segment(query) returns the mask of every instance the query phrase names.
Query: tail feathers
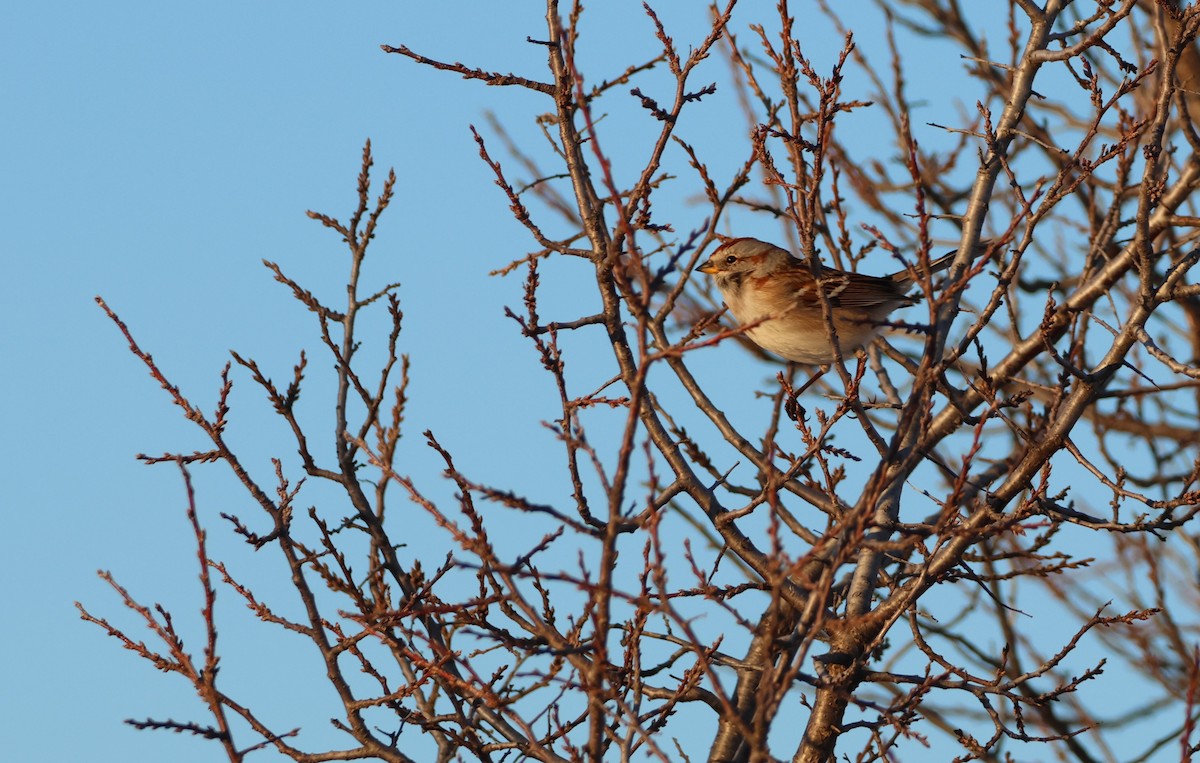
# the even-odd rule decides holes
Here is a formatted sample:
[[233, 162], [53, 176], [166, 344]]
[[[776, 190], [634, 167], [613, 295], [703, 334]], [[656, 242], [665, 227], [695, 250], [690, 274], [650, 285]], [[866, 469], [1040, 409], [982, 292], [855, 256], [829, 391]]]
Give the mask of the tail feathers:
[[[930, 261], [927, 267], [915, 262], [914, 266], [918, 273], [936, 274], [950, 267], [958, 253], [956, 248], [939, 257]], [[891, 275], [890, 279], [903, 283], [909, 283], [913, 282], [913, 276], [907, 268]], [[984, 254], [993, 243], [993, 239], [982, 239], [977, 244], [974, 250], [975, 257]]]

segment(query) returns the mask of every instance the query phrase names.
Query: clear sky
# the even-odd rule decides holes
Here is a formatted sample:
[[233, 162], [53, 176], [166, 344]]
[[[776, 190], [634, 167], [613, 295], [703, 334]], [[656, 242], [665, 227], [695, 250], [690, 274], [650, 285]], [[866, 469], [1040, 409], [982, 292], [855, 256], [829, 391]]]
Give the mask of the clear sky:
[[[498, 433], [553, 449], [539, 422], [555, 414], [539, 397], [548, 381], [502, 307], [521, 303], [521, 282], [486, 275], [534, 246], [512, 218], [467, 129], [495, 110], [526, 140], [539, 140], [531, 118], [550, 106], [523, 90], [488, 88], [382, 53], [380, 44], [408, 44], [419, 52], [492, 70], [543, 77], [544, 56], [526, 37], [544, 37], [541, 3], [458, 2], [255, 3], [65, 2], [48, 0], [7, 7], [0, 35], [4, 118], [0, 123], [0, 251], [4, 256], [3, 436], [0, 440], [4, 628], [0, 630], [0, 660], [5, 678], [0, 733], [9, 760], [207, 761], [219, 757], [217, 746], [169, 734], [133, 731], [125, 718], [203, 719], [191, 689], [176, 677], [164, 677], [77, 617], [74, 599], [145, 636], [94, 572], [108, 568], [144, 602], [163, 602], [187, 625], [198, 615], [196, 566], [178, 470], [137, 464], [133, 455], [205, 448], [92, 301], [102, 294], [177, 384], [210, 410], [229, 348], [257, 358], [276, 379], [287, 376], [300, 348], [310, 350], [314, 395], [330, 362], [318, 353], [311, 320], [260, 263], [268, 258], [327, 297], [342, 290], [345, 257], [338, 238], [305, 217], [307, 208], [344, 216], [351, 209], [363, 140], [373, 139], [379, 179], [390, 165], [400, 174], [396, 203], [386, 215], [367, 273], [371, 283], [402, 282], [406, 350], [415, 360], [404, 471], [433, 483], [441, 468], [420, 445], [419, 432], [430, 427], [482, 481], [529, 469], [538, 452], [471, 449], [472, 441]], [[279, 703], [274, 720], [299, 716], [320, 727], [330, 714], [311, 707], [290, 665], [307, 658], [301, 644], [272, 644], [224, 667], [237, 680], [270, 686]], [[657, 45], [639, 4], [623, 0], [590, 10], [595, 78], [618, 74], [600, 53], [613, 39], [645, 51]], [[217, 554], [253, 571], [256, 558], [216, 518], [219, 511], [251, 511], [222, 472], [195, 469], [201, 509]], [[285, 435], [243, 375], [235, 401], [235, 439], [262, 469]], [[702, 33], [702, 3], [663, 12], [671, 32], [684, 49]], [[746, 362], [715, 384], [757, 385], [775, 369]], [[655, 208], [682, 231], [698, 226], [703, 216], [681, 204]], [[811, 54], [827, 67], [840, 38], [814, 35]], [[231, 624], [221, 637], [255, 639], [265, 631]], [[954, 70], [954, 59], [927, 66]], [[719, 358], [742, 357], [730, 346]]]
[[[380, 174], [393, 165], [401, 176], [396, 202], [383, 225], [369, 279], [404, 282], [407, 351], [422, 359], [412, 385], [425, 411], [413, 417], [413, 435], [431, 426], [453, 443], [470, 427], [440, 403], [475, 389], [483, 370], [504, 365], [506, 353], [528, 350], [501, 317], [505, 302], [519, 303], [519, 283], [486, 276], [526, 242], [494, 244], [516, 231], [466, 128], [514, 98], [530, 110], [529, 96], [472, 86], [382, 53], [379, 45], [407, 43], [447, 57], [476, 55], [491, 68], [536, 67], [541, 57], [524, 39], [539, 30], [539, 13], [512, 12], [516, 4], [467, 3], [461, 13], [429, 13], [429, 3], [85, 3], [52, 1], [11, 5], [0, 30], [5, 118], [0, 122], [3, 300], [10, 314], [4, 332], [2, 483], [5, 626], [0, 639], [5, 685], [0, 733], [8, 760], [213, 760], [218, 748], [176, 735], [133, 731], [124, 718], [198, 718], [191, 688], [162, 675], [77, 618], [74, 599], [142, 634], [94, 572], [108, 568], [142, 600], [163, 602], [187, 623], [198, 611], [195, 558], [183, 514], [183, 492], [177, 469], [141, 466], [134, 454], [204, 447], [92, 301], [102, 294], [179, 385], [210, 409], [229, 348], [260, 358], [276, 377], [287, 373], [301, 346], [315, 351], [311, 322], [260, 263], [269, 258], [328, 295], [341, 287], [345, 262], [339, 240], [304, 215], [311, 208], [343, 216], [351, 209], [363, 140], [373, 138]], [[246, 385], [235, 404], [245, 424], [234, 440], [265, 447], [282, 433], [260, 411], [261, 398]], [[216, 470], [198, 470], [201, 512], [212, 526], [219, 511], [244, 509], [241, 498]], [[280, 696], [295, 697], [287, 662], [248, 665], [251, 677], [280, 687]], [[221, 529], [213, 527], [217, 553], [242, 554]], [[448, 304], [479, 306], [475, 315], [446, 309]], [[454, 279], [459, 298], [446, 300], [446, 279]]]

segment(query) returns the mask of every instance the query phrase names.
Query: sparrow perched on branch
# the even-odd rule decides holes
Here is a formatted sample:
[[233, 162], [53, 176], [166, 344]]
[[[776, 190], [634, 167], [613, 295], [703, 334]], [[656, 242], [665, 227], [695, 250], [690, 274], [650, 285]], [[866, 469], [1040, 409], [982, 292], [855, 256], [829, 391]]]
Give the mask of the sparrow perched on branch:
[[[776, 245], [751, 238], [738, 238], [724, 242], [697, 271], [712, 275], [732, 315], [746, 328], [745, 335], [757, 345], [790, 361], [826, 366], [836, 360], [817, 291], [823, 292], [829, 303], [840, 349], [845, 356], [871, 341], [886, 324], [893, 310], [919, 302], [920, 295], [910, 295], [914, 276], [906, 269], [882, 278], [822, 266], [815, 278], [809, 265]], [[928, 263], [929, 274], [948, 268], [956, 251]]]

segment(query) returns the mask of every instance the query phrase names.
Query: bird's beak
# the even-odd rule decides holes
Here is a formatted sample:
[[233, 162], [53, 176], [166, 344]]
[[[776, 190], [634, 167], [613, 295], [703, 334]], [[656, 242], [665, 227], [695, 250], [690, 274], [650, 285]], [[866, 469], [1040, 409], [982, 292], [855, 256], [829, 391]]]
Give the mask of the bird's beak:
[[717, 273], [718, 269], [711, 261], [707, 261], [702, 265], [696, 268], [696, 272], [712, 275]]

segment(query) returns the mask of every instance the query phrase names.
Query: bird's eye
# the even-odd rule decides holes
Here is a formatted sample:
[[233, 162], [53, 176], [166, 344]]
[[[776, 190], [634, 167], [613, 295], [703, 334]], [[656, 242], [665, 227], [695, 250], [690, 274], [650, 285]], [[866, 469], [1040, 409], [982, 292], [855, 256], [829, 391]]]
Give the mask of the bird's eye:
[[731, 265], [737, 262], [737, 257], [733, 255], [728, 255], [724, 260], [727, 265]]

